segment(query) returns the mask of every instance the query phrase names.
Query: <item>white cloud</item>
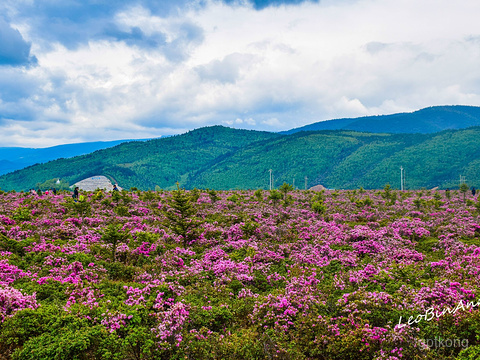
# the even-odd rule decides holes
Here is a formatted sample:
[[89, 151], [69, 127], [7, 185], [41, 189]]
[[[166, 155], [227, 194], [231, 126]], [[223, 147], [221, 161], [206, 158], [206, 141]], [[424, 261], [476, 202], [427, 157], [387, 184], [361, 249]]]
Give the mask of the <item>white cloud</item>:
[[274, 127], [280, 127], [284, 126], [284, 124], [276, 118], [270, 118], [261, 122], [263, 123], [261, 124], [269, 125], [267, 126]]
[[[321, 120], [408, 111], [439, 104], [480, 105], [480, 30], [476, 16], [480, 11], [480, 2], [473, 0], [448, 1], [444, 0], [376, 0], [330, 1], [285, 7], [272, 7], [257, 11], [250, 6], [229, 6], [217, 1], [209, 1], [205, 7], [194, 6], [169, 17], [157, 15], [146, 7], [134, 6], [120, 9], [110, 20], [129, 39], [93, 37], [72, 49], [55, 42], [45, 47], [25, 18], [20, 20], [23, 37], [32, 43], [31, 52], [38, 60], [38, 67], [9, 70], [7, 76], [0, 78], [0, 142], [11, 145], [28, 144], [42, 146], [74, 141], [105, 140], [126, 137], [144, 138], [182, 131], [208, 125], [221, 124], [275, 131], [296, 127]], [[158, 39], [150, 46], [142, 46], [152, 38]], [[135, 30], [141, 43], [135, 44]], [[17, 14], [10, 10], [13, 21]]]
[[245, 123], [252, 126], [256, 125], [256, 121], [252, 118], [248, 118], [244, 120], [244, 124]]

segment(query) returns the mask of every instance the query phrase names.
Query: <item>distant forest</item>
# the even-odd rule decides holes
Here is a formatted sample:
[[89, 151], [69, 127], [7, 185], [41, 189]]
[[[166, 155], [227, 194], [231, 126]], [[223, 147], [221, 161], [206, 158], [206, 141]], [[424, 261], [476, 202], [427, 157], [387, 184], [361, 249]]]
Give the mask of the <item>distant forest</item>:
[[400, 166], [405, 169], [406, 189], [433, 188], [458, 188], [460, 175], [464, 176], [469, 186], [480, 186], [480, 126], [461, 130], [450, 130], [429, 134], [379, 134], [340, 130], [297, 132], [289, 135], [255, 131], [233, 129], [220, 126], [212, 126], [191, 131], [185, 134], [142, 142], [131, 142], [69, 159], [60, 159], [43, 164], [39, 164], [1, 176], [0, 185], [1, 190], [25, 190], [42, 185], [47, 187], [59, 178], [64, 188], [85, 178], [96, 175], [105, 175], [124, 188], [136, 187], [141, 190], [174, 189], [176, 181], [185, 189], [197, 188], [222, 190], [235, 189], [269, 189], [269, 169], [274, 176], [274, 186], [278, 187], [285, 182], [301, 189], [305, 188], [305, 177], [308, 187], [320, 184], [330, 189], [351, 189], [355, 188], [378, 189], [390, 184], [392, 188], [400, 188]]

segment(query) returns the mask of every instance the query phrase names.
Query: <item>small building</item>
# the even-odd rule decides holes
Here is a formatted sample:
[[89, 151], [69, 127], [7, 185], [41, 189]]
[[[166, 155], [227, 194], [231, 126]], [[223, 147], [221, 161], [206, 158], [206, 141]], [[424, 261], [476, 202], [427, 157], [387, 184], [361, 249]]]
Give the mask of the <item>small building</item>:
[[314, 186], [310, 188], [309, 189], [309, 190], [314, 191], [319, 191], [326, 190], [326, 188], [322, 185], [319, 184], [319, 185]]
[[[106, 177], [102, 175], [97, 175], [82, 180], [69, 187], [73, 189], [76, 187], [83, 191], [93, 191], [97, 189], [103, 189], [109, 191], [113, 191], [113, 185], [110, 180]], [[118, 190], [122, 190], [122, 188], [117, 185]]]

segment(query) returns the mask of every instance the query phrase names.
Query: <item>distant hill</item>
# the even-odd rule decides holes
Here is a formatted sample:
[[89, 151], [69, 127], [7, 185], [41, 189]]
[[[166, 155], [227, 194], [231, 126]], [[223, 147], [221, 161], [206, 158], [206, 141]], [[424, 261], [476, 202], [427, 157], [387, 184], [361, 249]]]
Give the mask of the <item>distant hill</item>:
[[321, 184], [328, 188], [352, 189], [362, 187], [368, 189], [382, 188], [388, 183], [395, 188], [400, 188], [400, 165], [405, 169], [407, 189], [441, 187], [458, 188], [459, 175], [465, 176], [469, 185], [480, 187], [480, 126], [461, 130], [447, 130], [432, 134], [377, 134], [339, 130], [302, 132], [286, 135], [213, 126], [194, 130], [182, 135], [142, 142], [130, 142], [69, 159], [61, 159], [33, 166], [0, 176], [0, 188], [4, 190], [26, 190], [50, 179], [59, 178], [71, 184], [90, 176], [104, 175], [124, 188], [136, 187], [144, 190], [156, 188], [174, 189], [177, 181], [184, 188], [237, 189], [269, 188], [269, 169], [272, 169], [276, 187], [285, 182], [304, 188], [306, 176], [308, 187]]
[[76, 143], [77, 144], [67, 144], [44, 148], [33, 148], [11, 147], [0, 147], [0, 175], [16, 170], [21, 169], [34, 164], [43, 163], [60, 158], [68, 158], [90, 153], [102, 149], [115, 146], [124, 142], [130, 141], [132, 140], [116, 140], [116, 141]]
[[[428, 134], [450, 129], [462, 129], [474, 126], [480, 126], [480, 107], [468, 106], [436, 106], [409, 113], [402, 113], [390, 115], [373, 116], [323, 121], [278, 133], [284, 135], [288, 135], [303, 131], [344, 130], [352, 130], [361, 132], [382, 133], [417, 133]], [[0, 175], [24, 168], [36, 164], [44, 163], [61, 158], [68, 158], [91, 153], [95, 151], [115, 146], [132, 140], [118, 140], [116, 141], [83, 143], [62, 145], [46, 148], [0, 147]]]
[[281, 134], [291, 134], [302, 131], [341, 130], [352, 130], [364, 132], [381, 133], [433, 133], [445, 130], [456, 129], [462, 129], [474, 126], [480, 126], [480, 107], [468, 106], [436, 106], [422, 109], [411, 113], [401, 113], [389, 115], [373, 116], [354, 118], [330, 120], [318, 122], [301, 127], [281, 132]]
[[182, 185], [186, 184], [194, 173], [210, 168], [239, 149], [253, 142], [267, 140], [281, 136], [274, 133], [244, 130], [238, 130], [217, 126], [190, 131], [185, 134], [142, 142], [134, 141], [120, 144], [114, 147], [96, 151], [92, 153], [68, 159], [60, 159], [41, 164], [33, 165], [21, 170], [0, 176], [0, 189], [11, 189], [24, 190], [34, 187], [38, 184], [50, 179], [59, 178], [71, 184], [91, 176], [104, 175], [124, 188], [135, 187], [143, 189], [152, 189], [156, 186], [175, 188], [175, 182], [179, 181]]

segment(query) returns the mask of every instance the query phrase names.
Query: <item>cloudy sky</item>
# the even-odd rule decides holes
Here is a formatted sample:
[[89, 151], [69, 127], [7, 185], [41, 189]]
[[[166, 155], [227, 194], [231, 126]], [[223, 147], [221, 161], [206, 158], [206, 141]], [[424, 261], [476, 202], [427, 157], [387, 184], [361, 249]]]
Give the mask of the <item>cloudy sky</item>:
[[459, 104], [480, 106], [480, 0], [124, 0], [0, 0], [0, 146], [42, 147], [68, 143], [103, 140], [149, 138], [178, 133], [213, 124], [258, 130], [279, 131], [327, 119], [412, 111], [428, 106]]

